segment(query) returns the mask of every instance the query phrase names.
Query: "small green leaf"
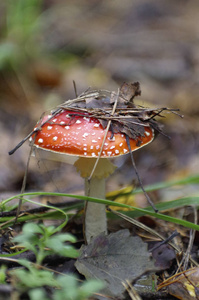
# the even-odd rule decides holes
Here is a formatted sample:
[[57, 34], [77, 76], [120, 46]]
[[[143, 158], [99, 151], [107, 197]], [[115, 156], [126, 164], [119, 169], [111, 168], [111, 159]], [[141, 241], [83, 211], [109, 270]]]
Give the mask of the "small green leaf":
[[32, 267], [29, 268], [29, 270], [19, 269], [13, 271], [14, 275], [18, 278], [19, 284], [21, 287], [26, 289], [28, 288], [41, 287], [46, 285], [49, 286], [56, 286], [57, 284], [54, 278], [52, 273], [48, 271], [43, 270], [39, 270], [32, 266]]
[[80, 288], [80, 293], [83, 298], [87, 298], [89, 297], [94, 293], [101, 290], [105, 287], [105, 283], [99, 280], [91, 279], [82, 284], [82, 286]]
[[6, 273], [7, 267], [4, 265], [3, 264], [0, 268], [0, 284], [6, 284], [6, 277], [7, 277]]
[[56, 236], [60, 241], [64, 242], [69, 241], [67, 242], [75, 243], [77, 241], [76, 238], [76, 237], [69, 233], [66, 233], [62, 234], [57, 234]]
[[[74, 247], [70, 245], [66, 245], [60, 240], [59, 236], [55, 236], [46, 241], [46, 246], [50, 248], [55, 253], [63, 256], [70, 257], [78, 257], [78, 252]], [[63, 238], [63, 235], [62, 236]]]
[[23, 233], [28, 234], [34, 234], [38, 233], [43, 234], [42, 226], [35, 223], [31, 223], [33, 222], [29, 223], [26, 223], [23, 227]]
[[49, 298], [46, 298], [46, 294], [44, 290], [45, 289], [39, 288], [35, 288], [37, 289], [31, 289], [28, 293], [28, 294], [30, 298], [30, 300], [36, 300], [40, 299], [45, 300], [49, 300]]

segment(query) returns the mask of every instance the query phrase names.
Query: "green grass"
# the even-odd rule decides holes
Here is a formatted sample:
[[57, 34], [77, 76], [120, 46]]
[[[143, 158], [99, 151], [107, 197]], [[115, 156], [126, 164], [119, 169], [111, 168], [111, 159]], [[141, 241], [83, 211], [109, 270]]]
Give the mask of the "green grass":
[[[150, 206], [144, 209], [136, 207], [121, 203], [117, 203], [111, 200], [103, 199], [63, 193], [32, 192], [29, 193], [26, 193], [17, 195], [4, 200], [1, 204], [4, 209], [8, 203], [14, 199], [17, 199], [22, 197], [25, 201], [50, 208], [52, 211], [35, 215], [26, 215], [19, 217], [19, 222], [22, 222], [30, 220], [52, 218], [63, 218], [67, 219], [67, 214], [75, 208], [79, 208], [84, 207], [82, 203], [77, 204], [66, 208], [60, 209], [53, 206], [44, 205], [29, 199], [40, 196], [63, 197], [69, 198], [67, 197], [78, 199], [84, 201], [89, 201], [103, 204], [109, 206], [115, 206], [123, 208], [127, 208], [132, 211], [128, 212], [128, 214], [133, 217], [137, 217], [143, 215], [149, 215], [155, 217], [159, 219], [181, 225], [190, 229], [199, 230], [199, 226], [191, 222], [181, 219], [172, 217], [166, 214], [160, 213], [163, 211], [177, 208], [187, 206], [199, 206], [199, 196], [193, 196], [176, 199], [169, 201], [156, 204], [156, 208], [160, 211], [156, 214]], [[151, 185], [146, 187], [146, 191], [153, 191], [159, 189], [170, 188], [175, 186], [191, 184], [199, 184], [199, 175], [187, 177], [183, 179], [167, 182], [162, 182], [157, 184]], [[12, 225], [14, 221], [14, 217], [2, 217], [0, 220], [0, 227], [4, 228]], [[139, 189], [131, 192], [131, 194], [137, 194], [143, 192]], [[121, 196], [122, 195], [126, 194], [121, 191]], [[4, 225], [5, 221], [7, 223]], [[117, 194], [118, 197], [120, 194]]]

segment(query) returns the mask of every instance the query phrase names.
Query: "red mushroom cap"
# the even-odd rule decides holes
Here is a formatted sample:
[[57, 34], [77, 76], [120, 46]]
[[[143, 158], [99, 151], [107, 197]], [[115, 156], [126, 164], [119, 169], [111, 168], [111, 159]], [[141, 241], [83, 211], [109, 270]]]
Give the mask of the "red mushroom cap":
[[[42, 120], [41, 130], [39, 130], [36, 134], [34, 145], [39, 148], [53, 152], [87, 158], [96, 157], [99, 155], [106, 129], [104, 129], [98, 119], [91, 117], [86, 113], [64, 110], [63, 112], [59, 113], [52, 118], [51, 116], [45, 116]], [[108, 132], [100, 158], [115, 157], [129, 153], [129, 149], [126, 140], [125, 134], [121, 133], [114, 133], [114, 136], [110, 130]], [[134, 151], [146, 145], [152, 141], [155, 135], [152, 128], [145, 126], [145, 132], [143, 136], [138, 136], [136, 140], [129, 138], [131, 150]], [[51, 119], [47, 121], [50, 117]]]

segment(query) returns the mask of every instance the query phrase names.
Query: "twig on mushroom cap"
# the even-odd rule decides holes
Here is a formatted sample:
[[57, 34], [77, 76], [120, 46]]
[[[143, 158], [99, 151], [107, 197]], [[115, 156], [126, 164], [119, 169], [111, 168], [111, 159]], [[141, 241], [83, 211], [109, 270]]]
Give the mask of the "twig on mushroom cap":
[[[102, 143], [100, 151], [97, 159], [91, 173], [88, 179], [88, 181], [90, 181], [94, 173], [100, 158], [102, 153], [102, 151], [104, 147], [105, 141], [107, 137], [108, 132], [111, 124], [111, 120], [109, 120], [107, 125], [106, 129]], [[117, 105], [118, 101], [119, 94], [119, 90], [118, 88], [118, 93], [115, 98], [114, 95], [112, 95], [115, 99], [113, 108], [111, 114], [112, 115], [114, 115]]]

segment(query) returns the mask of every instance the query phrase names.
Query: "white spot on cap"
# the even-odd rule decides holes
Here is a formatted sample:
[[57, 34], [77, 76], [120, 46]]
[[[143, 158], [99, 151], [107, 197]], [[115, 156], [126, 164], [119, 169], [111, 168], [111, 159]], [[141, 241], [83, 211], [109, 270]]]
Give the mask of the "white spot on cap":
[[123, 152], [126, 153], [129, 151], [126, 149], [124, 149]]
[[82, 121], [78, 120], [77, 119], [76, 124], [80, 124], [81, 122]]
[[62, 121], [61, 120], [60, 125], [64, 125], [65, 123], [66, 122]]
[[43, 139], [41, 137], [39, 140], [38, 138], [38, 143], [43, 143]]
[[89, 121], [89, 118], [83, 117], [84, 120]]
[[69, 130], [70, 126], [65, 126], [65, 129], [68, 130]]
[[55, 136], [53, 137], [53, 141], [55, 141], [59, 138], [56, 136]]
[[84, 144], [82, 145], [87, 147], [87, 144]]
[[145, 131], [146, 136], [150, 136], [150, 133], [147, 131]]
[[99, 149], [101, 147], [98, 145], [97, 144], [96, 149]]
[[86, 151], [87, 149], [87, 147], [84, 147], [83, 150]]
[[86, 137], [90, 134], [88, 133], [84, 133], [83, 136], [84, 139]]
[[87, 152], [84, 152], [84, 156], [87, 156]]
[[97, 133], [93, 132], [95, 133], [92, 133], [92, 137], [93, 136]]
[[52, 126], [47, 126], [47, 130], [51, 130], [52, 128]]
[[99, 141], [101, 138], [102, 137], [98, 137]]
[[96, 124], [95, 122], [94, 127], [98, 128], [100, 125], [101, 124]]
[[107, 151], [107, 155], [110, 156], [112, 155], [112, 151]]
[[79, 130], [82, 128], [80, 127], [76, 128]]
[[115, 141], [115, 136], [113, 136], [113, 138], [108, 137], [108, 140], [111, 141]]
[[97, 141], [96, 140], [92, 140], [92, 143], [97, 143]]
[[124, 137], [124, 134], [122, 134], [121, 137]]
[[110, 149], [114, 149], [115, 147], [116, 146], [111, 146]]
[[123, 145], [123, 143], [120, 143], [119, 146], [122, 147]]
[[52, 122], [56, 122], [58, 120], [56, 118], [52, 120]]
[[119, 151], [119, 150], [116, 149], [115, 152], [117, 154], [121, 153]]
[[92, 144], [90, 147], [91, 151], [94, 147]]
[[108, 143], [103, 144], [106, 146], [108, 146]]
[[94, 157], [97, 155], [94, 153], [91, 154], [93, 158]]

